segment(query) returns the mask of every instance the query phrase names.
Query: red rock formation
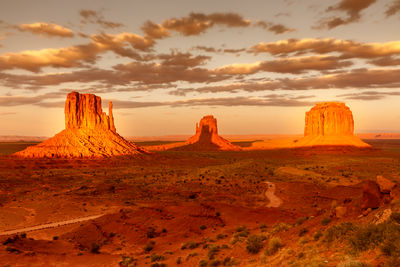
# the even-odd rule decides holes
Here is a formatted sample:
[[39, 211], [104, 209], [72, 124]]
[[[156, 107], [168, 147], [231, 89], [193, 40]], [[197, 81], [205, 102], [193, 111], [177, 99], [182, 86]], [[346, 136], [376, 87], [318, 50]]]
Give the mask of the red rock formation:
[[107, 114], [103, 112], [102, 113], [101, 98], [92, 94], [80, 94], [76, 92], [72, 92], [68, 94], [67, 99], [65, 103], [65, 125], [66, 129], [78, 129], [82, 128], [89, 129], [97, 129], [110, 130], [116, 132], [113, 119], [112, 112], [112, 102], [109, 103], [109, 116], [105, 115]]
[[194, 146], [200, 150], [240, 150], [240, 147], [234, 145], [225, 139], [218, 135], [217, 121], [212, 115], [208, 115], [203, 117], [200, 121], [200, 123], [196, 123], [196, 131], [195, 135], [189, 138], [185, 143], [185, 145], [189, 145]]
[[208, 115], [203, 117], [200, 121], [200, 123], [196, 123], [196, 132], [194, 136], [190, 137], [187, 141], [183, 142], [179, 142], [170, 144], [147, 147], [150, 150], [156, 151], [165, 150], [172, 150], [170, 149], [178, 150], [201, 151], [231, 150], [237, 151], [242, 149], [241, 148], [231, 143], [225, 139], [218, 135], [217, 121], [212, 115]]
[[121, 155], [132, 155], [147, 152], [132, 142], [126, 140], [117, 134], [112, 113], [112, 102], [109, 103], [109, 113], [108, 117], [102, 110], [101, 103], [101, 98], [92, 94], [81, 94], [74, 92], [68, 94], [65, 106], [65, 125], [66, 129], [57, 134], [52, 138], [45, 141], [35, 146], [29, 147], [22, 151], [15, 153], [16, 156], [29, 157], [60, 157], [64, 158], [81, 157], [107, 157]]
[[362, 204], [361, 208], [365, 209], [372, 208], [370, 209], [378, 208], [381, 203], [381, 195], [378, 184], [376, 182], [372, 181], [366, 181], [363, 186], [363, 191]]
[[305, 127], [304, 136], [312, 135], [316, 136], [320, 135], [325, 136], [352, 136], [354, 132], [354, 124], [352, 112], [350, 110], [344, 103], [332, 102], [327, 102], [325, 103], [320, 103], [313, 107], [310, 111], [306, 112], [305, 123]]
[[344, 103], [332, 102], [327, 102], [323, 103], [320, 103], [313, 107], [310, 111], [306, 112], [305, 123], [304, 137], [300, 139], [296, 142], [295, 146], [327, 146], [331, 145], [336, 146], [346, 146], [365, 147], [369, 147], [369, 145], [354, 136], [354, 122], [352, 112]]

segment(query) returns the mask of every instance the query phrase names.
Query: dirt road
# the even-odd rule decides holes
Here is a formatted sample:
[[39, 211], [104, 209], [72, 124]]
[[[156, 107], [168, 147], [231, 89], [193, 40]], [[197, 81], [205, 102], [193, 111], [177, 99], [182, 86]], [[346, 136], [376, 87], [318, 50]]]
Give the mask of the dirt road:
[[267, 207], [278, 207], [282, 204], [282, 200], [278, 197], [275, 194], [276, 187], [274, 183], [268, 182], [264, 182], [266, 183], [268, 187], [265, 193], [266, 198], [270, 201], [269, 202], [267, 205]]
[[40, 230], [49, 228], [53, 228], [70, 224], [77, 223], [94, 219], [98, 218], [104, 215], [105, 214], [99, 214], [101, 215], [96, 215], [84, 217], [63, 221], [45, 224], [29, 227], [11, 230], [0, 232], [0, 235], [9, 235], [32, 231]]

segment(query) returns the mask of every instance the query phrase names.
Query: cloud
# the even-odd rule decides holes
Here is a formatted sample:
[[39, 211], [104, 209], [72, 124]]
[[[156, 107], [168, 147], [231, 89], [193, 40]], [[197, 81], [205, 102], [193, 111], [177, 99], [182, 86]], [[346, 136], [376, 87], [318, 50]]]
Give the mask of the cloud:
[[340, 61], [337, 57], [329, 56], [311, 56], [309, 57], [285, 58], [275, 60], [258, 62], [248, 64], [246, 63], [226, 65], [216, 69], [216, 72], [222, 74], [229, 74], [233, 75], [244, 74], [253, 74], [257, 72], [263, 71], [268, 72], [287, 73], [298, 74], [303, 73], [308, 70], [322, 70], [337, 69], [350, 66], [353, 63], [346, 61]]
[[229, 27], [246, 27], [250, 25], [251, 21], [243, 19], [241, 15], [234, 13], [213, 13], [209, 14], [199, 13], [190, 13], [188, 16], [179, 18], [174, 18], [166, 20], [162, 23], [162, 27], [168, 30], [172, 30], [180, 33], [185, 36], [196, 35], [203, 33], [208, 29], [216, 25], [223, 25]]
[[55, 37], [53, 36], [62, 37], [70, 37], [68, 38], [74, 37], [74, 34], [72, 30], [68, 28], [55, 24], [51, 23], [39, 22], [35, 22], [37, 23], [26, 24], [22, 24], [14, 26], [19, 30], [19, 31], [24, 32], [28, 31], [34, 34], [50, 37]]
[[161, 60], [162, 61], [162, 65], [167, 66], [179, 66], [192, 67], [204, 64], [206, 64], [204, 63], [212, 58], [208, 56], [199, 55], [195, 56], [189, 53], [173, 52], [169, 54], [163, 54], [157, 55], [157, 58]]
[[64, 67], [64, 68], [79, 67], [84, 63], [94, 64], [98, 55], [108, 51], [112, 51], [119, 55], [132, 58], [138, 60], [142, 60], [142, 57], [134, 50], [126, 48], [125, 45], [128, 44], [134, 49], [142, 51], [148, 51], [154, 45], [153, 41], [144, 38], [136, 34], [124, 32], [116, 35], [106, 34], [92, 35], [90, 43], [82, 45], [77, 45], [64, 48], [54, 49], [28, 50], [16, 53], [7, 53], [0, 55], [0, 70], [20, 68], [33, 72], [40, 72], [43, 67], [53, 67], [57, 68]]
[[395, 66], [400, 65], [400, 58], [391, 56], [385, 56], [387, 57], [383, 57], [373, 60], [369, 61], [369, 63], [378, 66]]
[[147, 38], [154, 39], [161, 39], [170, 36], [169, 31], [161, 25], [159, 24], [154, 23], [150, 21], [146, 21], [142, 26], [141, 28]]
[[168, 65], [156, 63], [150, 63], [133, 62], [125, 64], [120, 64], [113, 67], [113, 68], [117, 73], [118, 78], [122, 81], [135, 81], [142, 82], [146, 84], [158, 84], [175, 82], [180, 81], [185, 81], [190, 83], [201, 82], [207, 82], [205, 83], [220, 81], [229, 77], [225, 75], [218, 75], [211, 70], [203, 68], [188, 68], [187, 66], [179, 65]]
[[296, 106], [310, 106], [316, 103], [313, 101], [305, 101], [301, 100], [311, 97], [309, 96], [295, 97], [291, 97], [287, 95], [282, 95], [282, 96], [273, 94], [275, 95], [269, 95], [262, 97], [236, 97], [214, 98], [202, 98], [182, 100], [162, 102], [151, 102], [129, 101], [113, 100], [114, 108], [119, 109], [139, 108], [160, 106], [183, 107], [206, 106], [226, 106], [230, 107], [235, 106], [277, 106], [281, 107]]
[[197, 88], [181, 88], [171, 91], [170, 94], [175, 95], [185, 95], [188, 93], [217, 93], [226, 92], [235, 93], [241, 91], [251, 92], [281, 90], [301, 90], [324, 89], [341, 89], [354, 88], [358, 89], [385, 88], [396, 88], [400, 87], [400, 82], [399, 78], [400, 73], [400, 69], [358, 69], [356, 70], [339, 72], [334, 74], [327, 74], [314, 77], [290, 78], [284, 78], [272, 80], [249, 82], [242, 82], [211, 86], [204, 86]]
[[295, 31], [295, 29], [291, 28], [288, 27], [282, 24], [277, 24], [269, 22], [261, 21], [260, 21], [256, 23], [255, 26], [260, 27], [267, 30], [272, 32], [276, 34], [281, 34]]
[[217, 49], [213, 47], [201, 46], [194, 46], [196, 47], [192, 47], [191, 50], [198, 50], [210, 53], [217, 53], [221, 54], [226, 53], [230, 53], [237, 54], [246, 51], [246, 49], [244, 48], [240, 48], [236, 49], [228, 48], [220, 49], [222, 48]]
[[387, 97], [388, 96], [400, 96], [400, 92], [390, 92], [372, 91], [366, 91], [364, 92], [347, 94], [343, 94], [336, 96], [338, 97], [342, 97], [346, 99], [357, 100], [380, 100]]
[[337, 12], [337, 11], [346, 13], [347, 17], [344, 18], [336, 16], [330, 17], [322, 20], [320, 23], [322, 23], [322, 27], [327, 27], [328, 29], [332, 29], [339, 26], [359, 21], [361, 17], [361, 12], [366, 9], [378, 0], [341, 0], [335, 5], [329, 6], [326, 10], [326, 12]]
[[0, 112], [0, 116], [12, 115], [17, 114], [16, 112]]
[[400, 0], [394, 0], [390, 6], [389, 6], [385, 12], [385, 14], [387, 17], [395, 15], [395, 14], [400, 12]]
[[43, 95], [31, 96], [26, 96], [14, 95], [12, 96], [8, 95], [4, 96], [0, 96], [0, 106], [16, 106], [34, 104], [38, 104], [48, 99], [52, 99], [56, 98], [65, 97], [65, 93], [55, 92], [50, 92], [52, 93], [41, 94]]
[[82, 24], [86, 24], [90, 23], [97, 24], [104, 28], [109, 29], [113, 29], [122, 27], [125, 24], [105, 20], [104, 15], [103, 17], [102, 11], [98, 11], [86, 9], [82, 9], [81, 11], [80, 9], [81, 22]]
[[395, 41], [383, 43], [361, 43], [353, 41], [330, 38], [320, 39], [307, 38], [303, 39], [290, 39], [267, 43], [260, 43], [250, 48], [248, 51], [252, 53], [260, 53], [264, 52], [279, 56], [282, 55], [296, 54], [296, 55], [313, 52], [311, 53], [323, 54], [336, 52], [341, 54], [341, 58], [373, 58], [400, 54], [400, 41]]

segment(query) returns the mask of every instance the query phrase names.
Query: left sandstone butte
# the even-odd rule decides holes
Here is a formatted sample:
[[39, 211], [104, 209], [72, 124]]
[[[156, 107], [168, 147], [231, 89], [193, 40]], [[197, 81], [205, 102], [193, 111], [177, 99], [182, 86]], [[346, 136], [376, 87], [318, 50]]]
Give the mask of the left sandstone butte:
[[107, 157], [123, 155], [135, 155], [147, 152], [145, 150], [133, 143], [126, 140], [117, 133], [114, 123], [114, 119], [112, 113], [112, 102], [109, 103], [109, 115], [102, 111], [101, 98], [93, 94], [80, 94], [76, 92], [72, 92], [67, 95], [65, 106], [65, 129], [51, 138], [37, 145], [29, 147], [22, 151], [15, 153], [16, 156], [27, 157], [69, 158], [84, 157]]

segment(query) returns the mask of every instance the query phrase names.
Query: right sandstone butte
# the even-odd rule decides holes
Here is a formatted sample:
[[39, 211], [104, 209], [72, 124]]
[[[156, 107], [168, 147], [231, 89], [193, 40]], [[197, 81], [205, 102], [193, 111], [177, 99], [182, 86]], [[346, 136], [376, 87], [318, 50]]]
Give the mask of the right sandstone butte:
[[336, 102], [326, 102], [322, 103], [319, 103], [306, 113], [305, 124], [304, 137], [300, 139], [296, 142], [295, 146], [299, 147], [320, 146], [343, 146], [366, 147], [371, 147], [369, 145], [358, 138], [354, 136], [354, 122], [352, 112], [344, 103]]

